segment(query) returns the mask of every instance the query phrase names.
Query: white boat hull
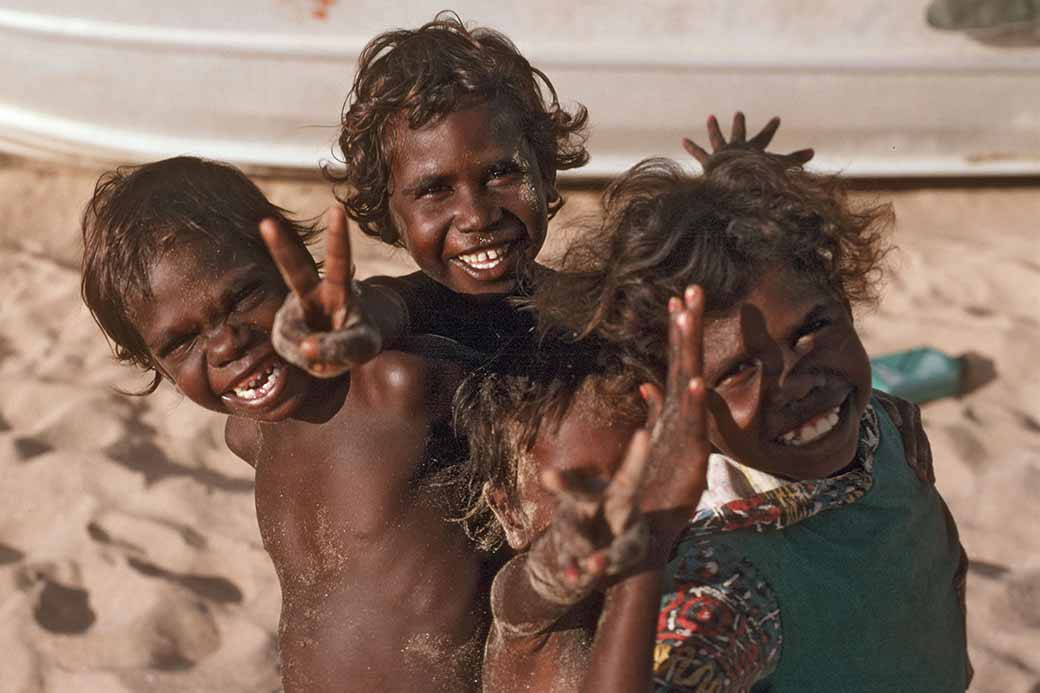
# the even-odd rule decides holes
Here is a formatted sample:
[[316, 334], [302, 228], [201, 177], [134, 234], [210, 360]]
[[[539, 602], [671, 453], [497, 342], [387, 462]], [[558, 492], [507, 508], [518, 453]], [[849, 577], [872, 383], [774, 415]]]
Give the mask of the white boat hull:
[[[704, 139], [704, 116], [714, 112], [724, 119], [738, 107], [749, 114], [753, 129], [775, 113], [785, 118], [777, 148], [816, 147], [816, 167], [861, 176], [971, 176], [1040, 174], [1040, 46], [1000, 48], [927, 28], [923, 0], [724, 2], [649, 2], [636, 11], [629, 3], [612, 2], [580, 7], [533, 0], [521, 12], [470, 1], [455, 4], [463, 19], [500, 28], [553, 80], [562, 98], [587, 104], [592, 117], [591, 163], [571, 176], [610, 177], [646, 155], [684, 157], [678, 142], [683, 135]], [[419, 2], [385, 3], [277, 0], [260, 14], [255, 3], [182, 0], [176, 6], [108, 0], [81, 6], [72, 0], [8, 0], [0, 12], [0, 38], [5, 54], [0, 82], [0, 149], [18, 154], [114, 163], [142, 162], [188, 152], [256, 168], [312, 169], [331, 158], [339, 112], [351, 81], [357, 56], [368, 39], [391, 26], [415, 26], [431, 18], [437, 8]]]

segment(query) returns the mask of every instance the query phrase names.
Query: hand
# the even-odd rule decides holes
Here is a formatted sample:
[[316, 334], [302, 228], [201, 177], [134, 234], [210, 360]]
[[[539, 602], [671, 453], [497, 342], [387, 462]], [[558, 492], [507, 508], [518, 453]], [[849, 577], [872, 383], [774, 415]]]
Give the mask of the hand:
[[381, 349], [381, 337], [378, 331], [364, 319], [359, 297], [352, 293], [352, 262], [346, 218], [342, 208], [335, 206], [326, 213], [326, 241], [325, 276], [320, 278], [310, 254], [274, 219], [264, 219], [260, 224], [260, 232], [283, 278], [290, 289], [290, 293], [276, 317], [272, 332], [272, 341], [278, 353], [291, 362], [318, 377], [333, 377], [374, 357]]
[[[690, 519], [706, 486], [707, 464], [711, 449], [707, 429], [706, 387], [703, 376], [703, 319], [705, 300], [704, 291], [696, 285], [687, 288], [682, 299], [674, 296], [669, 302], [669, 365], [664, 394], [652, 383], [643, 384], [641, 391], [649, 407], [647, 426], [652, 432], [651, 462], [641, 493], [643, 512], [654, 513], [655, 549], [668, 553], [674, 540]], [[666, 555], [657, 557], [667, 560]]]
[[634, 433], [623, 461], [611, 480], [605, 482], [584, 478], [568, 470], [550, 469], [542, 473], [542, 483], [559, 497], [560, 501], [550, 526], [533, 544], [528, 554], [527, 566], [532, 586], [543, 598], [558, 604], [575, 604], [587, 597], [605, 576], [621, 574], [642, 563], [647, 553], [649, 537], [647, 527], [638, 511], [638, 492], [648, 462], [649, 432], [641, 430]]
[[810, 148], [803, 149], [783, 155], [765, 152], [781, 123], [779, 116], [772, 118], [761, 131], [749, 140], [746, 140], [746, 121], [743, 112], [737, 111], [733, 117], [730, 140], [726, 142], [715, 116], [709, 116], [707, 123], [708, 137], [713, 150], [711, 154], [688, 138], [682, 140], [683, 148], [700, 163], [705, 172], [718, 165], [736, 153], [750, 151], [759, 151], [779, 160], [787, 167], [802, 166], [813, 158], [814, 150]]

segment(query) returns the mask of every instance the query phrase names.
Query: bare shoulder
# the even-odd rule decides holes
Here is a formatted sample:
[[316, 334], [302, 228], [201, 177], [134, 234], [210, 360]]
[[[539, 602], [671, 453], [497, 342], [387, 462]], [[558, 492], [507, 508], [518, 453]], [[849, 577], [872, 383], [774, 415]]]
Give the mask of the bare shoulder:
[[225, 441], [229, 449], [237, 456], [252, 466], [256, 467], [256, 459], [259, 453], [260, 447], [259, 429], [255, 422], [239, 417], [228, 417], [225, 426]]
[[452, 397], [463, 376], [463, 366], [456, 362], [414, 353], [397, 351], [387, 351], [355, 370], [352, 375], [352, 389], [356, 395], [364, 398], [369, 405], [387, 412], [395, 412], [403, 416], [414, 416], [423, 412], [435, 415], [449, 414]]

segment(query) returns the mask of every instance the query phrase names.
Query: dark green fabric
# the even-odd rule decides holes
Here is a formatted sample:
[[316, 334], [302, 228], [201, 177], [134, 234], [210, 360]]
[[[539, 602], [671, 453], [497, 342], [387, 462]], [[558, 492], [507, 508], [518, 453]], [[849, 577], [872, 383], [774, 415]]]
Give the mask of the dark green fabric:
[[783, 638], [779, 663], [773, 674], [752, 689], [756, 691], [924, 693], [966, 690], [966, 650], [963, 617], [954, 589], [960, 551], [957, 533], [934, 486], [919, 479], [904, 460], [899, 433], [880, 407], [876, 407], [882, 428], [874, 472], [874, 484], [862, 499], [848, 506], [822, 512], [784, 530], [741, 530], [712, 536], [713, 543], [725, 543], [749, 559], [775, 590], [780, 608]]

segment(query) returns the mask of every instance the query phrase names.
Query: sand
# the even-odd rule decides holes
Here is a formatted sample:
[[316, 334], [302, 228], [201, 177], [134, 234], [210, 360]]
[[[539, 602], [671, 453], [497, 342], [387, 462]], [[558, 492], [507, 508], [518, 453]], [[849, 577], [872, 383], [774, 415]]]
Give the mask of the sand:
[[[203, 411], [165, 387], [150, 397], [126, 397], [114, 389], [139, 387], [144, 381], [112, 361], [106, 343], [79, 299], [79, 215], [99, 171], [5, 159], [0, 161], [0, 276], [4, 277], [0, 309], [0, 557], [0, 693], [156, 692], [219, 691], [229, 693], [279, 690], [275, 638], [279, 601], [277, 580], [259, 539], [252, 497], [252, 470], [223, 448], [221, 416]], [[1040, 380], [1032, 358], [1040, 344], [1040, 255], [1034, 233], [1040, 213], [1040, 188], [941, 188], [876, 193], [893, 200], [900, 220], [896, 237], [901, 247], [880, 309], [859, 320], [871, 354], [930, 343], [953, 354], [971, 353], [972, 392], [924, 406], [924, 419], [933, 443], [939, 485], [959, 523], [973, 565], [969, 578], [969, 639], [977, 676], [972, 691], [1040, 691], [1040, 527], [1032, 511], [1040, 492]], [[318, 214], [331, 201], [326, 186], [316, 179], [267, 179], [261, 185], [277, 203], [305, 214]], [[408, 269], [403, 253], [387, 253], [373, 241], [357, 240], [354, 251], [361, 275]], [[577, 193], [555, 229], [594, 204], [593, 193]]]

